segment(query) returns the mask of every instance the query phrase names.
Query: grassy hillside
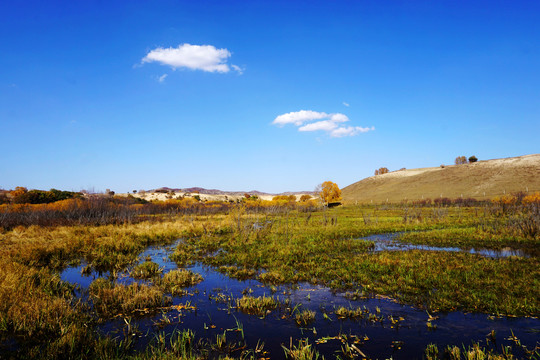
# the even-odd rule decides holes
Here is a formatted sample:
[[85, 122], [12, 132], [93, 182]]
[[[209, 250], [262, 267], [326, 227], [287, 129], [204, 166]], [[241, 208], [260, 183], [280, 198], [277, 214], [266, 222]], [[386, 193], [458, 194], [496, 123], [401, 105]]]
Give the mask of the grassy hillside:
[[461, 196], [465, 198], [487, 199], [520, 191], [540, 191], [540, 154], [536, 154], [517, 157], [480, 161], [470, 164], [403, 170], [370, 177], [350, 185], [342, 189], [342, 195], [344, 202], [375, 203], [388, 202], [396, 202], [426, 198], [434, 199], [440, 197], [456, 198]]

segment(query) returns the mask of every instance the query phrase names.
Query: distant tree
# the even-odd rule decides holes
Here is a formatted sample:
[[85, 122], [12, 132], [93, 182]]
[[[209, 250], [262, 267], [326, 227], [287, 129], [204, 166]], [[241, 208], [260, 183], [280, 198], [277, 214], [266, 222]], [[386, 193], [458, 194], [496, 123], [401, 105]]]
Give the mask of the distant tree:
[[389, 169], [385, 167], [382, 167], [377, 170], [375, 170], [375, 175], [380, 175], [385, 174], [389, 172]]
[[25, 196], [28, 191], [29, 190], [25, 187], [21, 187], [19, 186], [10, 192], [11, 199], [12, 197], [12, 202], [18, 204], [16, 203], [21, 204], [26, 202]]
[[317, 187], [318, 193], [323, 202], [327, 204], [333, 202], [337, 202], [341, 200], [341, 191], [338, 186], [338, 185], [330, 181], [325, 181]]
[[459, 156], [457, 157], [456, 157], [455, 161], [455, 165], [467, 164], [467, 158], [464, 156]]
[[469, 163], [473, 163], [478, 161], [477, 157], [473, 155], [474, 156], [472, 156], [468, 158], [469, 162]]
[[16, 194], [13, 198], [13, 203], [20, 204], [39, 204], [52, 203], [57, 201], [64, 200], [72, 198], [80, 197], [81, 193], [52, 189], [48, 191], [38, 190], [34, 190], [24, 191], [24, 189], [21, 189], [14, 191]]
[[8, 204], [10, 201], [8, 197], [7, 196], [7, 191], [0, 191], [0, 204]]
[[302, 195], [300, 198], [300, 202], [305, 202], [310, 200], [311, 198], [311, 196], [306, 194]]

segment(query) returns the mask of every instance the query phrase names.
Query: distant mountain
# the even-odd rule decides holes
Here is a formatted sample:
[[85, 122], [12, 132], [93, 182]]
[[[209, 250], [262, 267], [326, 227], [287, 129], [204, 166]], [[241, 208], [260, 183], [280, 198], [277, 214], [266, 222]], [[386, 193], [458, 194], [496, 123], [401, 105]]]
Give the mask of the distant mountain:
[[246, 191], [224, 191], [216, 189], [207, 189], [199, 187], [183, 188], [176, 188], [162, 187], [160, 188], [147, 191], [150, 192], [170, 192], [195, 193], [213, 195], [219, 195], [242, 196], [245, 194], [261, 196], [266, 195], [289, 195], [306, 194], [315, 195], [315, 191], [286, 192], [277, 194], [267, 193], [261, 192], [256, 190]]
[[433, 199], [441, 197], [453, 198], [464, 197], [462, 198], [490, 199], [494, 197], [522, 191], [527, 192], [540, 191], [540, 154], [535, 154], [517, 157], [480, 161], [469, 164], [456, 165], [414, 169], [404, 169], [370, 177], [352, 184], [342, 189], [342, 195], [344, 202], [375, 203], [388, 202], [399, 202], [405, 200]]

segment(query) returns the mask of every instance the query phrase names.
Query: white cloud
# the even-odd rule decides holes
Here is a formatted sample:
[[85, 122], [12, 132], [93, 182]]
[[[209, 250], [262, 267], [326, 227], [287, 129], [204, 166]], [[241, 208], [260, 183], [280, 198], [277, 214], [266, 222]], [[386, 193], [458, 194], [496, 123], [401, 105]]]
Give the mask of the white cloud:
[[349, 119], [346, 115], [339, 113], [335, 113], [337, 114], [331, 114], [330, 120], [333, 122], [340, 123], [349, 121]]
[[334, 122], [330, 120], [322, 120], [324, 121], [320, 121], [308, 124], [301, 127], [298, 130], [302, 132], [313, 131], [323, 130], [324, 131], [331, 131], [337, 128], [337, 124]]
[[227, 49], [218, 49], [211, 45], [193, 45], [187, 44], [182, 44], [175, 48], [165, 48], [159, 47], [151, 51], [142, 59], [142, 63], [157, 62], [164, 65], [168, 65], [174, 68], [187, 68], [193, 70], [200, 70], [208, 72], [228, 73], [232, 68], [241, 73], [241, 68], [235, 65], [228, 66], [227, 62], [231, 54]]
[[376, 129], [372, 126], [371, 128], [367, 127], [343, 127], [337, 128], [331, 131], [330, 134], [331, 137], [337, 137], [354, 136], [361, 133], [365, 133], [366, 132], [375, 130]]
[[162, 83], [163, 83], [168, 75], [169, 74], [165, 74], [161, 75], [158, 79], [159, 82]]
[[345, 102], [342, 103], [342, 104], [347, 107], [351, 106], [350, 105], [349, 103]]
[[231, 63], [231, 67], [241, 75], [243, 74], [244, 70], [244, 69], [236, 65], [232, 64]]
[[298, 131], [302, 132], [319, 131], [325, 131], [332, 137], [338, 137], [353, 136], [370, 131], [374, 130], [374, 127], [344, 126], [339, 125], [349, 121], [349, 118], [345, 115], [341, 113], [331, 113], [319, 112], [308, 110], [302, 110], [300, 111], [287, 113], [277, 116], [272, 123], [281, 127], [287, 124], [292, 124], [298, 127]]
[[303, 125], [303, 123], [328, 117], [329, 114], [322, 112], [317, 112], [309, 110], [301, 110], [296, 112], [292, 112], [280, 115], [274, 119], [273, 124], [282, 126], [286, 124], [290, 124], [291, 123], [297, 126]]

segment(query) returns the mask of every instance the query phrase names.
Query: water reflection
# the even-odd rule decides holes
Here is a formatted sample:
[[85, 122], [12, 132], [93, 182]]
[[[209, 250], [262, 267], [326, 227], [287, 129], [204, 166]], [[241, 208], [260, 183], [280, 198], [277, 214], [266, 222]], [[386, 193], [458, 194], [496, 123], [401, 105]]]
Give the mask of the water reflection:
[[[139, 329], [136, 347], [141, 350], [153, 340], [158, 332], [170, 334], [175, 330], [192, 329], [198, 338], [213, 338], [229, 329], [235, 328], [238, 322], [243, 325], [245, 341], [248, 347], [254, 348], [261, 338], [271, 359], [281, 359], [285, 357], [282, 345], [288, 346], [291, 338], [296, 345], [299, 338], [308, 338], [311, 344], [324, 337], [333, 338], [340, 334], [355, 335], [363, 341], [357, 345], [370, 358], [420, 359], [426, 346], [431, 343], [437, 343], [441, 349], [447, 345], [468, 346], [472, 340], [486, 345], [486, 336], [493, 329], [497, 334], [497, 342], [488, 346], [499, 349], [503, 345], [510, 345], [508, 338], [512, 332], [530, 348], [534, 347], [540, 330], [540, 320], [532, 318], [494, 318], [484, 314], [466, 314], [461, 312], [439, 313], [429, 329], [427, 325], [429, 315], [425, 310], [399, 304], [389, 299], [370, 299], [350, 300], [345, 293], [337, 293], [325, 287], [305, 283], [276, 287], [274, 292], [256, 280], [239, 281], [228, 277], [206, 266], [197, 264], [188, 268], [202, 275], [205, 281], [188, 289], [188, 295], [173, 298], [172, 307], [142, 316], [132, 316], [129, 321]], [[246, 292], [254, 296], [271, 295], [279, 298], [282, 303], [290, 302], [289, 309], [284, 305], [263, 318], [243, 313], [235, 309], [234, 299], [242, 297]], [[148, 258], [160, 265], [164, 273], [176, 269], [177, 265], [166, 256], [173, 251], [174, 245], [163, 247], [150, 247], [138, 256], [141, 262]], [[357, 308], [362, 307], [380, 317], [382, 321], [338, 319], [334, 312], [340, 306]], [[81, 275], [82, 266], [66, 269], [62, 274], [62, 279], [79, 284], [84, 293], [93, 279], [109, 274], [92, 273], [87, 276]], [[126, 325], [124, 318], [119, 317], [106, 322], [98, 327], [98, 332], [122, 338]], [[315, 323], [302, 327], [297, 325], [290, 313], [294, 305], [300, 310], [308, 309], [316, 312]], [[343, 343], [335, 338], [316, 345], [316, 349], [327, 358], [335, 358]], [[389, 242], [393, 242], [393, 237], [379, 236], [365, 238], [376, 242], [376, 251], [388, 250]], [[118, 281], [126, 284], [134, 281], [126, 271], [118, 276]], [[182, 309], [176, 305], [191, 304], [197, 309]], [[241, 334], [227, 332], [232, 341]], [[391, 319], [404, 318], [396, 325]]]
[[415, 250], [434, 251], [457, 252], [467, 252], [473, 254], [477, 254], [485, 257], [494, 258], [502, 258], [514, 256], [519, 257], [528, 257], [530, 256], [523, 251], [518, 249], [504, 248], [500, 250], [486, 249], [478, 249], [472, 248], [468, 250], [456, 247], [440, 247], [424, 245], [420, 245], [401, 242], [395, 239], [401, 234], [399, 233], [391, 233], [387, 234], [380, 234], [368, 236], [360, 239], [374, 242], [373, 252], [386, 251], [400, 251]]

